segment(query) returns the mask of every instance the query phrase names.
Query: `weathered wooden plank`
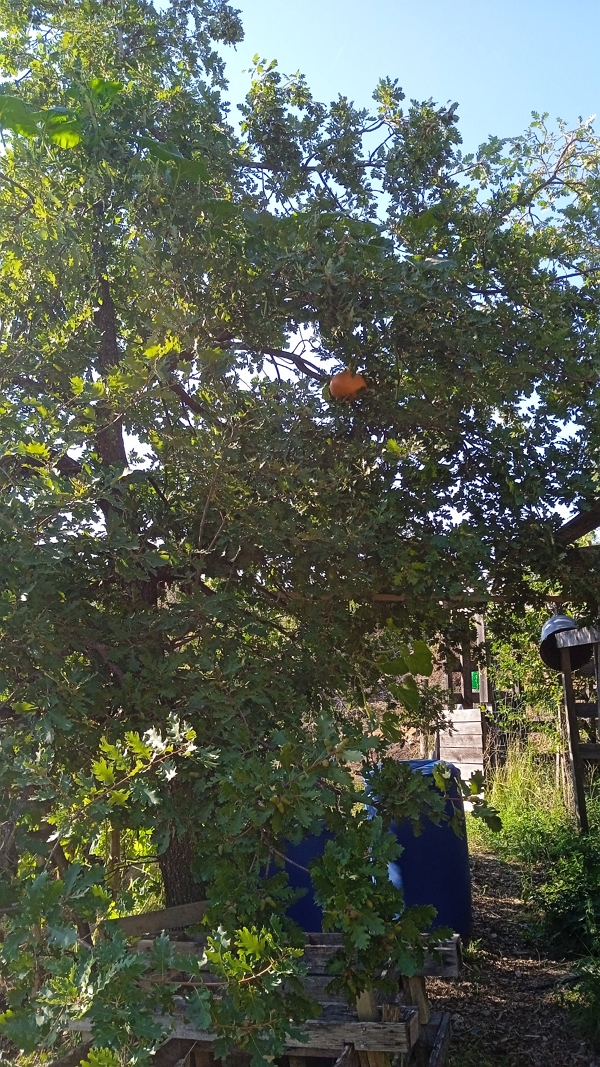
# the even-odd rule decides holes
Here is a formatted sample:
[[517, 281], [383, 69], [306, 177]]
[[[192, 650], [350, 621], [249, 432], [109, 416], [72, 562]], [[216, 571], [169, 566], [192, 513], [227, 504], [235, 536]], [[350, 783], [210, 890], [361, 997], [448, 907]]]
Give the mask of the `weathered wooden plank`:
[[[319, 1049], [317, 1046], [311, 1046], [309, 1047], [303, 1046], [303, 1054], [302, 1058], [306, 1058], [310, 1060], [317, 1059], [326, 1059], [333, 1060], [336, 1055], [336, 1050], [332, 1050], [328, 1048]], [[289, 1049], [287, 1053], [289, 1059], [298, 1050], [293, 1050]], [[357, 1057], [361, 1056], [367, 1057], [367, 1053], [357, 1053]], [[228, 1059], [222, 1067], [228, 1067]]]
[[327, 987], [333, 980], [333, 975], [316, 975], [308, 973], [302, 980], [303, 987], [308, 995], [313, 997], [321, 1003], [325, 1003], [339, 1005], [345, 1009], [347, 1008], [347, 1001], [343, 993], [328, 991]]
[[206, 900], [192, 903], [112, 920], [107, 920], [107, 923], [118, 925], [128, 936], [141, 936], [145, 934], [159, 933], [163, 930], [174, 929], [181, 929], [195, 924], [201, 921], [205, 914], [207, 907]]
[[[369, 1022], [379, 1022], [381, 1015], [374, 991], [370, 990], [364, 990], [356, 999], [356, 1009], [359, 1020]], [[389, 1054], [381, 1051], [368, 1051], [366, 1054], [368, 1067], [391, 1067], [391, 1062]]]
[[[462, 960], [460, 935], [454, 934], [451, 938], [440, 943], [433, 952], [426, 955], [424, 967], [422, 973], [430, 977], [434, 976], [445, 977], [458, 977]], [[313, 943], [306, 946], [305, 953], [309, 975], [323, 974], [328, 961], [341, 947], [341, 935], [337, 934], [326, 935], [320, 934], [308, 934], [306, 939], [310, 938]], [[316, 940], [327, 936], [329, 940], [327, 945], [319, 945]]]
[[555, 539], [558, 544], [569, 544], [575, 541], [584, 535], [596, 529], [600, 524], [600, 501], [594, 501], [587, 510], [579, 512], [571, 519], [561, 526], [555, 534]]
[[323, 946], [328, 945], [334, 945], [339, 947], [342, 943], [342, 935], [335, 932], [307, 932], [306, 935], [306, 944]]
[[[334, 1052], [341, 1051], [346, 1044], [352, 1044], [357, 1051], [377, 1051], [397, 1053], [410, 1051], [417, 1039], [419, 1031], [418, 1012], [415, 1007], [402, 1006], [402, 1020], [393, 1023], [352, 1021], [344, 1019], [328, 1021], [318, 1020], [308, 1021], [301, 1026], [308, 1039], [306, 1043], [289, 1037], [286, 1043], [286, 1051], [314, 1056], [317, 1049], [327, 1056]], [[182, 1020], [171, 1017], [157, 1017], [156, 1021], [171, 1029], [169, 1040], [179, 1040], [196, 1042], [202, 1046], [212, 1047], [216, 1039], [215, 1033], [198, 1029]], [[73, 1025], [73, 1029], [84, 1029], [85, 1023], [79, 1021]]]
[[453, 743], [445, 745], [440, 744], [440, 758], [448, 762], [455, 761], [461, 763], [465, 762], [478, 764], [480, 767], [483, 753], [483, 745], [459, 747]]
[[588, 743], [579, 743], [579, 754], [582, 759], [591, 762], [600, 762], [600, 744]]
[[[216, 1035], [206, 1031], [200, 1032], [180, 1021], [173, 1030], [171, 1036], [168, 1040], [180, 1040], [186, 1044], [181, 1047], [190, 1050], [195, 1047], [202, 1053], [210, 1052], [216, 1039]], [[310, 1058], [333, 1058], [330, 1048], [320, 1048], [316, 1046], [302, 1047]], [[91, 1032], [91, 1023], [87, 1020], [73, 1020], [68, 1024], [67, 1031], [86, 1033]], [[249, 1058], [246, 1054], [234, 1051], [227, 1057], [227, 1063], [238, 1061], [249, 1062]], [[155, 1021], [162, 1022], [165, 1027], [173, 1026], [173, 1019], [165, 1017], [155, 1019]], [[177, 1058], [183, 1058], [184, 1053]]]
[[[329, 961], [341, 947], [341, 935], [329, 935], [336, 940], [330, 940], [327, 945], [311, 944], [306, 945], [304, 956], [308, 969], [307, 980], [314, 981], [310, 988], [315, 991], [312, 995], [324, 994], [326, 985], [332, 980], [332, 976], [326, 973], [326, 968]], [[430, 977], [435, 976], [445, 978], [458, 977], [460, 971], [461, 961], [460, 937], [456, 933], [452, 938], [439, 944], [435, 951], [426, 955], [424, 967], [420, 973]], [[173, 941], [172, 946], [174, 951], [181, 955], [199, 956], [204, 952], [204, 945], [199, 941]], [[132, 947], [132, 951], [146, 953], [152, 951], [153, 939], [141, 939]], [[203, 972], [203, 980], [205, 984], [220, 983], [220, 978], [208, 969]], [[334, 1001], [339, 998], [342, 1003], [343, 996], [336, 994], [330, 994], [325, 999]], [[306, 935], [314, 940], [328, 935], [316, 934]]]
[[358, 1019], [362, 1021], [377, 1022], [380, 1020], [380, 1010], [373, 990], [364, 990], [356, 999], [356, 1008]]
[[402, 1005], [395, 1003], [382, 1003], [380, 1006], [380, 1017], [382, 1022], [397, 1022], [401, 1020]]
[[559, 649], [574, 647], [587, 644], [591, 644], [600, 642], [600, 630], [590, 627], [586, 627], [573, 630], [568, 630], [560, 632], [555, 635], [556, 645]]
[[326, 945], [306, 944], [303, 958], [307, 965], [309, 974], [325, 974], [327, 965], [330, 961], [342, 947], [341, 937], [339, 943], [331, 943]]
[[451, 1036], [451, 1018], [450, 1013], [444, 1012], [434, 1042], [429, 1059], [428, 1067], [444, 1067], [448, 1052]]
[[467, 731], [462, 729], [458, 732], [449, 733], [445, 731], [440, 734], [440, 746], [445, 750], [448, 746], [459, 749], [473, 747], [483, 752], [483, 735], [481, 729]]
[[471, 723], [480, 724], [482, 720], [482, 714], [480, 708], [475, 707], [469, 708], [454, 708], [445, 712], [445, 717], [448, 723]]
[[418, 1037], [419, 1025], [417, 1008], [404, 1007], [401, 1021], [394, 1023], [372, 1022], [343, 1022], [339, 1024], [318, 1020], [306, 1022], [302, 1028], [309, 1038], [307, 1045], [293, 1039], [289, 1038], [286, 1047], [291, 1048], [306, 1048], [312, 1046], [335, 1050], [352, 1043], [357, 1051], [369, 1051], [398, 1053], [410, 1051]]
[[[308, 1040], [304, 1042], [290, 1038], [286, 1043], [286, 1051], [302, 1050], [300, 1054], [317, 1055], [316, 1049], [323, 1050], [323, 1055], [328, 1056], [341, 1051], [346, 1044], [353, 1044], [357, 1050], [399, 1053], [409, 1051], [417, 1040], [419, 1031], [418, 1011], [415, 1007], [402, 1005], [400, 1021], [394, 1022], [362, 1022], [348, 1016], [336, 1015], [328, 1019], [310, 1020], [301, 1025]], [[179, 1040], [198, 1043], [202, 1047], [212, 1048], [217, 1036], [213, 1031], [199, 1030], [178, 1016], [155, 1016], [155, 1021], [170, 1031], [169, 1040]], [[86, 1019], [71, 1021], [68, 1029], [88, 1034], [91, 1030], [91, 1023]]]

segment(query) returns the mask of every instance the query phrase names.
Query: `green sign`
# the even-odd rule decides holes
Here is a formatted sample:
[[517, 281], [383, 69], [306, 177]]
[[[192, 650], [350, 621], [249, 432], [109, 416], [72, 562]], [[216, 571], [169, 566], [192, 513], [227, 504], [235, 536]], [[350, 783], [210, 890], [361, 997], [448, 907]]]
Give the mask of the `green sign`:
[[478, 671], [471, 671], [471, 682], [472, 690], [479, 691], [480, 681], [480, 676]]

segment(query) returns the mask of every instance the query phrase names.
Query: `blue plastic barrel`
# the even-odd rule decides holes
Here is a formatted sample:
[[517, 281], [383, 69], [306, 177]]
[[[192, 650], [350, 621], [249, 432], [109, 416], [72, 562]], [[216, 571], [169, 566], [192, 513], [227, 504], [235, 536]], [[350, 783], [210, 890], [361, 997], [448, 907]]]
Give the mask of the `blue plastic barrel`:
[[[467, 942], [471, 934], [472, 916], [471, 881], [466, 833], [459, 837], [447, 820], [438, 824], [426, 818], [421, 820], [421, 833], [415, 836], [410, 820], [389, 826], [404, 850], [397, 861], [388, 865], [390, 881], [404, 894], [404, 906], [433, 905], [438, 913], [431, 927], [448, 926]], [[322, 855], [326, 844], [335, 835], [325, 830], [320, 834], [309, 835], [295, 845], [286, 840], [284, 847], [286, 857], [285, 868], [291, 888], [303, 891], [303, 896], [287, 909], [286, 913], [306, 932], [322, 932], [322, 910], [315, 900], [311, 877], [308, 868], [312, 860]], [[445, 810], [449, 820], [457, 806], [464, 815], [463, 801], [457, 782], [459, 770], [450, 764], [454, 777], [447, 788], [448, 802]], [[413, 771], [432, 777], [435, 761], [427, 760], [398, 761], [408, 763]], [[372, 811], [376, 812], [377, 800], [372, 798]]]
[[[472, 932], [472, 905], [470, 867], [466, 832], [459, 837], [447, 820], [436, 825], [430, 818], [421, 819], [421, 833], [415, 836], [410, 820], [406, 820], [399, 825], [392, 823], [390, 828], [404, 850], [398, 860], [390, 865], [390, 879], [404, 894], [405, 906], [433, 905], [438, 913], [432, 927], [448, 926], [467, 942]], [[460, 772], [450, 764], [453, 777], [447, 789], [448, 800], [445, 811], [449, 819], [457, 808], [464, 813], [462, 797], [457, 782]], [[413, 772], [432, 777], [435, 761], [427, 760], [400, 761], [409, 764]]]
[[323, 854], [327, 841], [333, 838], [333, 832], [325, 830], [320, 835], [308, 835], [297, 844], [285, 841], [285, 870], [288, 876], [289, 885], [294, 889], [303, 891], [302, 897], [286, 909], [286, 914], [306, 932], [322, 932], [323, 911], [315, 900], [311, 876], [308, 867], [310, 862]]

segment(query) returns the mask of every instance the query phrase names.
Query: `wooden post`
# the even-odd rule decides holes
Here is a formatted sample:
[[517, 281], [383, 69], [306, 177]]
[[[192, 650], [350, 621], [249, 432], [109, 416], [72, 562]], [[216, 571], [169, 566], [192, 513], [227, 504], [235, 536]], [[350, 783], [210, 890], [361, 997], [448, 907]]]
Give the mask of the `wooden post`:
[[576, 817], [580, 828], [583, 833], [587, 833], [589, 828], [585, 796], [583, 764], [579, 750], [580, 741], [572, 679], [570, 652], [569, 647], [560, 648], [561, 658], [561, 666], [563, 677], [563, 688], [569, 749], [570, 764], [573, 783], [574, 800]]
[[412, 1004], [418, 1008], [420, 1026], [424, 1026], [429, 1022], [431, 1011], [426, 991], [425, 977], [421, 975], [418, 975], [409, 977], [403, 976], [402, 980], [404, 995], [406, 1002]]
[[470, 640], [470, 635], [467, 634], [462, 643], [462, 667], [463, 689], [463, 701], [464, 707], [469, 708], [473, 706], [473, 698], [472, 679], [471, 675], [472, 667]]
[[[364, 990], [356, 1000], [356, 1008], [359, 1021], [374, 1022], [379, 1022], [381, 1017], [380, 1010], [374, 994], [372, 990]], [[369, 1051], [365, 1053], [359, 1051], [359, 1058], [361, 1063], [361, 1067], [366, 1067], [365, 1060], [367, 1061], [368, 1067], [391, 1067], [391, 1058], [389, 1053], [373, 1051]]]
[[595, 676], [597, 695], [597, 706], [596, 729], [596, 740], [600, 743], [600, 645], [594, 644], [594, 651]]
[[[489, 691], [487, 667], [487, 655], [484, 663], [479, 666], [479, 674], [480, 678], [479, 695], [480, 703], [487, 705], [489, 702]], [[477, 644], [480, 646], [485, 646], [486, 639], [485, 620], [483, 615], [476, 615], [475, 620], [477, 631]]]

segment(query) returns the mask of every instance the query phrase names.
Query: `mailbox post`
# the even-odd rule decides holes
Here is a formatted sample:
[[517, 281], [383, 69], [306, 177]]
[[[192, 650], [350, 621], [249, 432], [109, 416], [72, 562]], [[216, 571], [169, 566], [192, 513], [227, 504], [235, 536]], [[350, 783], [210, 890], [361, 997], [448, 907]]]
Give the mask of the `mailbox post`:
[[[580, 828], [583, 833], [589, 830], [584, 783], [584, 770], [586, 762], [600, 763], [600, 677], [598, 671], [600, 639], [600, 630], [588, 627], [566, 629], [553, 633], [552, 637], [559, 659], [560, 669], [563, 679], [563, 691], [569, 751], [569, 763], [571, 772], [576, 816]], [[596, 678], [596, 702], [580, 702], [575, 699], [572, 676], [573, 670], [589, 661], [593, 655]], [[579, 722], [581, 718], [593, 719], [596, 724], [596, 743], [582, 743], [580, 737]], [[548, 661], [542, 652], [544, 662]]]

